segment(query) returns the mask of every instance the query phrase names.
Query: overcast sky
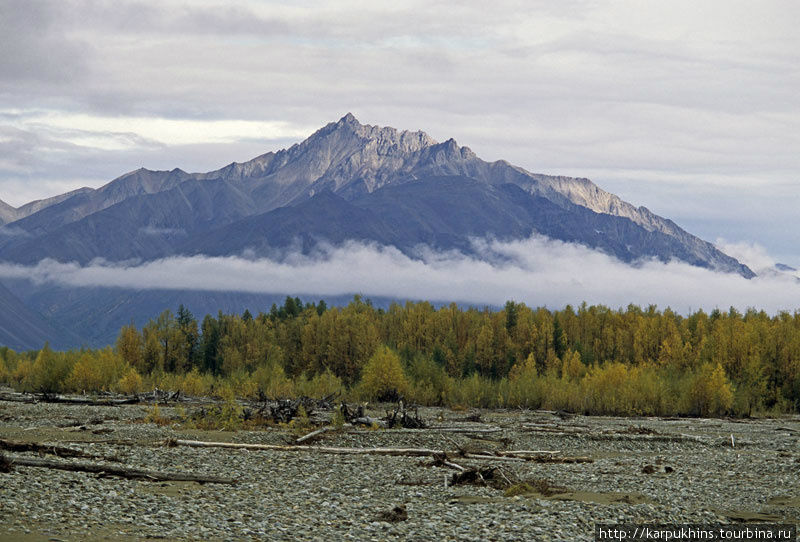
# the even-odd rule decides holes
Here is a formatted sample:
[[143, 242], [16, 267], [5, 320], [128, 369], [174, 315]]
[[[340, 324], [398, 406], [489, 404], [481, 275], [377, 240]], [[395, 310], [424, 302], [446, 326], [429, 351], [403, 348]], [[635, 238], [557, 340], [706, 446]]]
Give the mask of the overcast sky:
[[0, 0], [0, 198], [15, 206], [82, 186], [96, 187], [136, 167], [205, 171], [291, 145], [351, 110], [361, 122], [424, 131], [440, 141], [452, 137], [487, 160], [506, 159], [533, 172], [585, 176], [636, 205], [643, 205], [710, 241], [765, 249], [770, 258], [800, 266], [798, 211], [800, 199], [800, 3], [793, 1], [579, 1], [461, 2], [294, 2], [287, 6], [272, 2]]

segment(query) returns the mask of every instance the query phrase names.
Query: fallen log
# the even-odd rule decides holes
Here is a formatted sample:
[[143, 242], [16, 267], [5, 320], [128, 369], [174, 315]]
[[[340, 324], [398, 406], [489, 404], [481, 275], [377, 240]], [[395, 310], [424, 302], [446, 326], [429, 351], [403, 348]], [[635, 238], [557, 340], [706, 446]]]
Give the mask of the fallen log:
[[[475, 435], [498, 433], [504, 430], [498, 427], [475, 429], [452, 427], [439, 427], [433, 426], [425, 429], [407, 428], [387, 428], [380, 431], [380, 434], [391, 433], [416, 433], [433, 432], [450, 433], [477, 434]], [[357, 429], [353, 429], [346, 432], [349, 434], [367, 434], [367, 431]], [[380, 421], [372, 417], [372, 421]]]
[[710, 443], [703, 438], [684, 434], [644, 434], [624, 432], [610, 433], [593, 433], [583, 430], [577, 430], [558, 427], [551, 428], [535, 426], [523, 425], [521, 431], [526, 432], [534, 432], [547, 433], [557, 436], [574, 436], [578, 435], [582, 438], [587, 440], [602, 441], [636, 441], [659, 442], [691, 442], [705, 444]]
[[99, 399], [88, 397], [73, 397], [49, 394], [0, 394], [0, 401], [30, 403], [52, 403], [72, 405], [93, 406], [119, 406], [124, 405], [137, 404], [141, 402], [139, 398], [135, 396], [130, 398], [118, 399], [107, 398]]
[[425, 429], [408, 429], [404, 431], [434, 431], [452, 433], [479, 434], [490, 434], [504, 431], [501, 427], [478, 428], [472, 429], [468, 428], [450, 427], [434, 427], [436, 426]]
[[223, 442], [201, 441], [177, 439], [169, 439], [165, 442], [167, 446], [209, 447], [269, 451], [285, 451], [290, 452], [303, 451], [332, 454], [351, 455], [378, 455], [401, 456], [414, 456], [423, 457], [435, 454], [444, 454], [444, 451], [424, 448], [360, 448], [334, 447], [307, 445], [290, 445], [237, 443]]
[[110, 398], [73, 397], [47, 394], [43, 394], [37, 398], [38, 402], [65, 404], [88, 406], [117, 406], [135, 404], [140, 403], [140, 399], [135, 396], [127, 398], [114, 399]]
[[468, 459], [483, 460], [498, 461], [519, 462], [523, 462], [531, 459], [527, 457], [505, 456], [497, 455], [493, 455], [489, 453], [484, 454], [480, 453], [475, 453], [465, 452], [460, 454], [461, 456]]
[[109, 458], [104, 456], [100, 456], [71, 448], [61, 446], [41, 444], [32, 442], [28, 442], [0, 439], [0, 450], [15, 452], [32, 452], [42, 454], [49, 454], [61, 457], [100, 459], [110, 461], [119, 461], [115, 458]]
[[7, 393], [0, 393], [0, 401], [12, 402], [29, 403], [36, 403], [36, 398], [28, 394], [23, 394], [15, 393], [11, 394]]
[[582, 456], [570, 457], [561, 457], [550, 455], [536, 455], [526, 458], [530, 461], [538, 463], [563, 463], [567, 464], [588, 463], [594, 462], [594, 458]]
[[46, 459], [14, 457], [5, 456], [6, 462], [12, 467], [22, 466], [54, 469], [75, 472], [83, 472], [94, 473], [106, 476], [117, 476], [130, 479], [153, 481], [190, 481], [202, 483], [236, 484], [236, 480], [229, 478], [207, 476], [188, 473], [173, 473], [123, 467], [97, 463], [75, 462], [65, 462]]
[[332, 427], [326, 426], [311, 432], [305, 435], [300, 437], [295, 440], [295, 444], [299, 444], [306, 441], [318, 436], [324, 433], [333, 429]]
[[[207, 447], [269, 451], [304, 452], [349, 455], [377, 455], [423, 457], [429, 456], [450, 457], [461, 457], [472, 459], [503, 461], [570, 462], [590, 462], [591, 458], [555, 457], [556, 451], [526, 451], [522, 450], [501, 452], [466, 453], [462, 450], [451, 451], [425, 448], [366, 448], [334, 447], [307, 445], [293, 445], [259, 444], [201, 441], [176, 439], [168, 439], [164, 444], [172, 446]], [[539, 459], [547, 457], [547, 461]]]

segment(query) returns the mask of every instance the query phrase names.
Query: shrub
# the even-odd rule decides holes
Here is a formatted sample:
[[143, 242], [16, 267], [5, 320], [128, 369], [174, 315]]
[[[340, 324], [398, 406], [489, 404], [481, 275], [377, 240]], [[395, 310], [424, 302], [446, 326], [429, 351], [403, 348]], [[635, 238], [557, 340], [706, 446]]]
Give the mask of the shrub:
[[187, 395], [194, 396], [210, 396], [214, 381], [213, 376], [209, 375], [202, 375], [196, 368], [183, 376], [182, 380], [179, 386], [182, 392]]
[[487, 377], [482, 376], [477, 373], [474, 373], [469, 377], [456, 381], [454, 385], [449, 392], [447, 400], [449, 405], [460, 407], [472, 407], [489, 408], [498, 406], [498, 399], [500, 396], [498, 383]]
[[26, 391], [46, 393], [55, 393], [63, 391], [67, 380], [72, 370], [72, 363], [67, 354], [53, 352], [47, 343], [43, 349], [39, 352], [28, 373], [22, 382], [22, 388]]
[[292, 382], [287, 378], [281, 365], [276, 362], [269, 362], [257, 369], [252, 376], [252, 380], [256, 388], [256, 392], [260, 390], [268, 397], [273, 399], [284, 398], [294, 395], [294, 387]]
[[444, 367], [436, 362], [431, 358], [426, 356], [416, 356], [407, 364], [407, 373], [409, 377], [408, 399], [413, 402], [426, 405], [442, 405], [445, 401], [449, 390], [452, 385], [452, 380], [448, 375]]
[[172, 420], [168, 417], [162, 415], [158, 404], [155, 403], [152, 409], [144, 419], [145, 423], [153, 423], [157, 425], [162, 426], [168, 425], [172, 423]]
[[309, 397], [320, 398], [342, 395], [345, 389], [343, 382], [339, 377], [333, 374], [330, 370], [326, 369], [324, 372], [315, 374], [312, 378], [305, 377], [298, 379], [295, 389], [297, 394]]
[[135, 368], [130, 367], [120, 379], [117, 384], [117, 391], [127, 394], [135, 394], [143, 392], [143, 382], [141, 377]]
[[393, 351], [382, 344], [369, 359], [363, 370], [361, 384], [362, 393], [369, 399], [380, 401], [395, 401], [404, 395], [408, 389], [408, 383], [404, 374], [400, 357]]
[[508, 406], [528, 408], [540, 408], [543, 400], [543, 392], [534, 357], [531, 353], [525, 361], [515, 364], [511, 369], [508, 380], [509, 382], [509, 388], [507, 401]]
[[215, 405], [210, 408], [202, 418], [196, 418], [195, 424], [199, 429], [210, 430], [219, 430], [234, 431], [242, 428], [244, 421], [244, 410], [241, 405], [237, 402], [233, 386], [229, 382], [219, 386], [218, 391], [220, 397], [225, 401], [220, 405]]
[[126, 366], [125, 362], [109, 348], [98, 351], [91, 351], [83, 352], [73, 367], [66, 384], [66, 388], [75, 391], [93, 391], [108, 390], [117, 383], [124, 373]]
[[295, 416], [287, 425], [290, 432], [294, 437], [298, 438], [305, 435], [314, 428], [306, 411], [302, 405], [300, 405]]
[[733, 389], [720, 363], [713, 365], [707, 362], [700, 369], [693, 378], [690, 389], [690, 414], [705, 416], [719, 416], [728, 413], [733, 405]]
[[29, 359], [24, 359], [19, 361], [15, 367], [9, 371], [9, 383], [18, 391], [24, 391], [25, 385], [33, 371], [33, 360]]

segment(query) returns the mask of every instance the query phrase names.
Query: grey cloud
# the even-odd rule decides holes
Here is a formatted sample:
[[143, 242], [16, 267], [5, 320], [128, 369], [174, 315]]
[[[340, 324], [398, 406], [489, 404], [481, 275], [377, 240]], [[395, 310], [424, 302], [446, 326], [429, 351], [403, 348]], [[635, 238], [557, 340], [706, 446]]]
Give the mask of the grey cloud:
[[632, 303], [646, 305], [653, 303], [683, 312], [699, 308], [762, 308], [772, 313], [800, 306], [800, 284], [793, 276], [777, 276], [747, 280], [737, 275], [722, 274], [680, 263], [641, 262], [638, 267], [632, 267], [584, 247], [535, 237], [528, 240], [510, 243], [476, 240], [476, 246], [482, 250], [481, 259], [455, 254], [421, 250], [421, 259], [411, 259], [393, 248], [353, 243], [338, 248], [326, 247], [313, 256], [290, 254], [279, 260], [254, 259], [235, 257], [211, 258], [201, 256], [173, 258], [126, 267], [115, 264], [96, 263], [85, 267], [46, 260], [31, 268], [0, 263], [0, 277], [29, 279], [39, 283], [56, 283], [73, 287], [97, 286], [127, 288], [222, 290], [267, 293], [294, 293], [332, 296], [356, 293], [372, 296], [498, 305], [510, 298], [534, 306], [559, 307], [584, 301], [616, 308]]
[[113, 1], [103, 0], [96, 0], [89, 2], [73, 2], [68, 12], [58, 5], [51, 4], [54, 9], [60, 10], [65, 21], [74, 27], [103, 28], [124, 33], [135, 33], [143, 36], [162, 35], [174, 35], [187, 36], [203, 34], [232, 35], [255, 35], [286, 34], [289, 28], [285, 20], [275, 17], [264, 17], [245, 6], [223, 2], [216, 5], [203, 5], [172, 2]]
[[[216, 169], [233, 161], [246, 161], [269, 150], [290, 146], [295, 141], [290, 139], [250, 139], [232, 143], [194, 144], [167, 146], [141, 137], [136, 134], [54, 128], [46, 126], [31, 126], [26, 130], [3, 124], [0, 116], [0, 199], [16, 206], [35, 200], [64, 193], [82, 186], [98, 187], [125, 173], [141, 167], [168, 170], [178, 167], [187, 171], [202, 172]], [[114, 141], [124, 144], [124, 149], [105, 150], [76, 144], [63, 138], [85, 136]], [[21, 113], [7, 114], [2, 116], [9, 120], [18, 121], [26, 116]]]
[[60, 27], [56, 11], [52, 9], [52, 4], [37, 0], [2, 0], [0, 4], [0, 49], [3, 53], [0, 57], [0, 89], [12, 90], [15, 82], [29, 81], [50, 84], [68, 82], [85, 76], [88, 68], [87, 58], [91, 53], [91, 47], [84, 41], [66, 35]]

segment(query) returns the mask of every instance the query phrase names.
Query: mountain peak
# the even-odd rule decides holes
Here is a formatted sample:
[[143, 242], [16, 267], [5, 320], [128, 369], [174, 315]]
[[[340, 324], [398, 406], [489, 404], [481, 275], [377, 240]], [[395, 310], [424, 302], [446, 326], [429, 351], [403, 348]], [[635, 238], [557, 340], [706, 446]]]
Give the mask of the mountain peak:
[[351, 112], [347, 112], [337, 123], [339, 125], [355, 125], [360, 126], [359, 122]]

